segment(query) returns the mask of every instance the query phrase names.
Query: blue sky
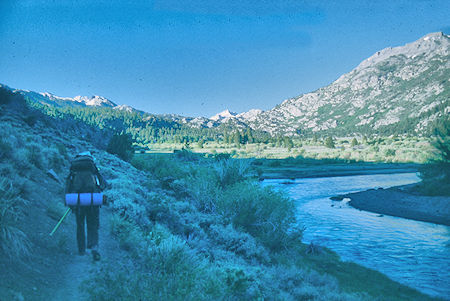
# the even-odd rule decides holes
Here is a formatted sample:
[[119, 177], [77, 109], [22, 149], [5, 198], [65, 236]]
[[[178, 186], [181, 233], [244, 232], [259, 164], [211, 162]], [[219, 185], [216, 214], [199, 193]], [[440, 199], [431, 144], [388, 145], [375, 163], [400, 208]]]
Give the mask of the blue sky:
[[450, 34], [450, 1], [411, 0], [407, 1], [242, 1], [103, 1], [29, 0], [15, 1], [1, 0], [0, 5], [0, 82], [15, 88], [54, 93], [59, 96], [102, 95], [119, 104], [126, 104], [151, 113], [172, 113], [190, 116], [210, 116], [227, 108], [238, 113], [254, 108], [270, 109], [285, 99], [312, 91], [328, 84], [355, 67], [363, 60], [382, 48], [402, 45], [416, 40], [427, 33], [441, 31]]

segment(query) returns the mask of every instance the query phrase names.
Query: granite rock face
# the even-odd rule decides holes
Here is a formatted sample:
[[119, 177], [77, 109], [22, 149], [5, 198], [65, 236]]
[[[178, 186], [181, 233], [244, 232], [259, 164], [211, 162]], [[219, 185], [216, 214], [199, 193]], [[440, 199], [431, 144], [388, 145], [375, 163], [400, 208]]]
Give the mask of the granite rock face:
[[327, 86], [295, 98], [288, 99], [271, 110], [262, 113], [247, 123], [253, 128], [267, 131], [275, 134], [280, 133], [293, 135], [305, 132], [318, 132], [323, 131], [336, 134], [369, 133], [402, 133], [408, 131], [419, 133], [425, 133], [436, 119], [450, 113], [450, 37], [442, 33], [431, 33], [412, 43], [399, 47], [383, 49], [362, 62], [354, 69]]

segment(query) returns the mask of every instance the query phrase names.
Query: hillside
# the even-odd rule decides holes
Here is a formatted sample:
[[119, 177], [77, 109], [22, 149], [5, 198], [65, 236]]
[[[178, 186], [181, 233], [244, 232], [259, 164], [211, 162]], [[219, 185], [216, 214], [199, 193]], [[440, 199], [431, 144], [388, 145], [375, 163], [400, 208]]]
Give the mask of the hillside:
[[[397, 300], [432, 300], [428, 296], [392, 281], [380, 273], [340, 260], [336, 254], [327, 249], [301, 244], [301, 228], [296, 225], [293, 202], [283, 194], [260, 186], [249, 174], [249, 165], [245, 161], [222, 158], [207, 158], [184, 151], [176, 155], [144, 156], [133, 158], [132, 165], [106, 152], [103, 147], [108, 141], [98, 141], [106, 129], [94, 128], [82, 120], [69, 118], [63, 122], [58, 116], [49, 116], [29, 106], [20, 94], [0, 88], [0, 192], [1, 217], [0, 222], [0, 300], [49, 300], [63, 296], [68, 300], [110, 300], [114, 299], [149, 300], [159, 299], [220, 300], [276, 299], [287, 300], [311, 299], [318, 300], [368, 300], [386, 297]], [[77, 153], [88, 149], [94, 154], [101, 172], [111, 186], [106, 192], [110, 205], [102, 207], [100, 250], [103, 256], [97, 265], [76, 254], [74, 218], [70, 216], [52, 238], [48, 234], [66, 209], [62, 206], [63, 184], [71, 158]]]
[[357, 133], [400, 134], [406, 132], [424, 134], [432, 128], [434, 122], [450, 112], [450, 37], [442, 33], [431, 33], [412, 43], [399, 47], [383, 49], [364, 61], [349, 73], [343, 75], [330, 85], [309, 93], [285, 101], [271, 110], [258, 115], [254, 121], [248, 123], [253, 128], [274, 133], [299, 134], [311, 132], [323, 132], [344, 135]]

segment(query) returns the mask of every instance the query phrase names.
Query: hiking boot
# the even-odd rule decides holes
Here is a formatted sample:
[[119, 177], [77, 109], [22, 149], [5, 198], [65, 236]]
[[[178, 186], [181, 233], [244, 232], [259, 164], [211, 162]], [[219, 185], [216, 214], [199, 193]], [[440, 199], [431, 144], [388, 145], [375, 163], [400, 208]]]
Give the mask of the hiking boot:
[[91, 251], [92, 255], [94, 261], [99, 261], [100, 259], [100, 255], [98, 251], [94, 250]]

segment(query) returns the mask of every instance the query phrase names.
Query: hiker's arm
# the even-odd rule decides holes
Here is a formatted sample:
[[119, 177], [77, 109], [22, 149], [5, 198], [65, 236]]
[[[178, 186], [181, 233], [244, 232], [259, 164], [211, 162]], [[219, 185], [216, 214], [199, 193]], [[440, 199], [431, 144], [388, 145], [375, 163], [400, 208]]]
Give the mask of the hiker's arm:
[[103, 190], [107, 187], [107, 183], [103, 177], [98, 170], [97, 168], [96, 171], [96, 175], [99, 181], [99, 186], [101, 190]]
[[67, 178], [66, 177], [65, 188], [65, 194], [67, 194], [70, 190], [70, 186], [72, 181], [71, 180], [72, 175], [70, 172]]

